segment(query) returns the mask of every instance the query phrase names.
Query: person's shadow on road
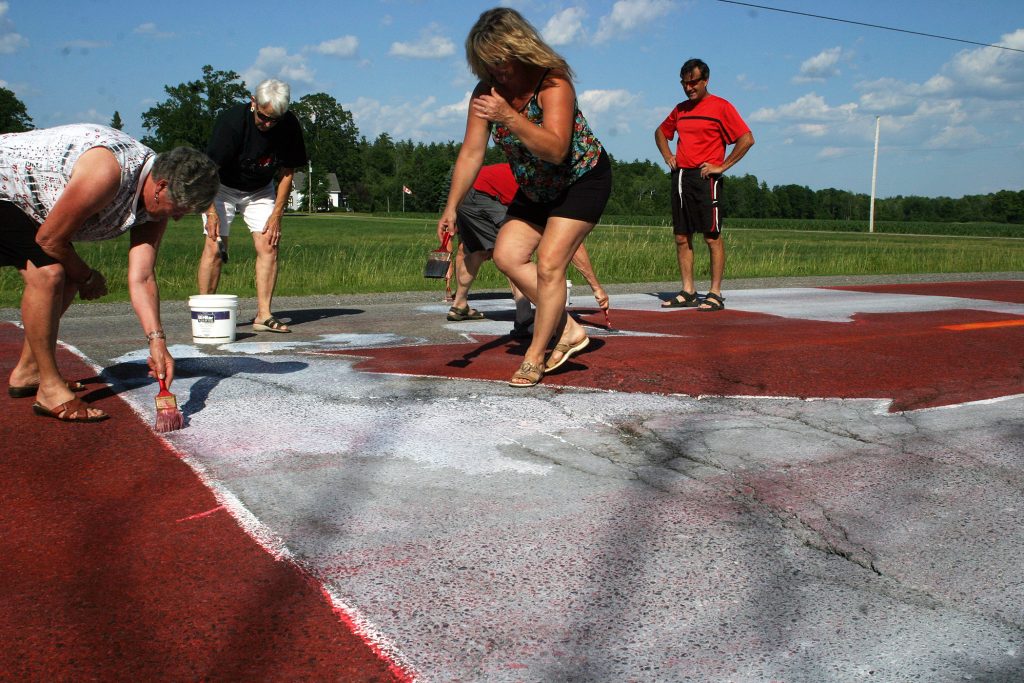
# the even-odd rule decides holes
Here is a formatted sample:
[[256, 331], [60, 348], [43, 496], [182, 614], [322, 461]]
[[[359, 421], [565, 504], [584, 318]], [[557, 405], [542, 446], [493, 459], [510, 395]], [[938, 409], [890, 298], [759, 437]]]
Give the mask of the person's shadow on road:
[[[285, 374], [302, 371], [308, 367], [307, 363], [292, 361], [271, 362], [258, 358], [239, 356], [218, 356], [210, 357], [177, 359], [175, 366], [175, 378], [180, 379], [199, 377], [191, 386], [187, 402], [178, 406], [186, 419], [204, 410], [209, 396], [222, 380], [240, 374]], [[89, 400], [94, 401], [148, 385], [157, 385], [148, 375], [148, 366], [143, 360], [115, 364], [104, 369], [98, 377], [109, 386], [89, 394]]]

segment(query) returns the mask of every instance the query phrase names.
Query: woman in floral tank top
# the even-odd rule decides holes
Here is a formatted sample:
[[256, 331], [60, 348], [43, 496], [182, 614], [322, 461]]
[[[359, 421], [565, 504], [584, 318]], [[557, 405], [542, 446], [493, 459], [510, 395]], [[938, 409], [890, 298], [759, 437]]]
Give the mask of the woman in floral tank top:
[[[515, 387], [535, 386], [545, 374], [556, 370], [590, 343], [584, 329], [566, 313], [565, 273], [569, 260], [600, 218], [611, 192], [611, 170], [609, 158], [578, 108], [570, 66], [541, 39], [535, 28], [513, 9], [497, 8], [483, 12], [465, 40], [469, 68], [481, 79], [472, 96], [464, 140], [454, 170], [446, 207], [438, 225], [438, 234], [455, 232], [456, 211], [481, 168], [489, 137], [505, 152], [520, 188], [509, 208], [494, 248], [494, 263], [536, 306], [534, 334], [523, 361], [508, 383]], [[554, 349], [547, 356], [547, 346], [555, 339]]]

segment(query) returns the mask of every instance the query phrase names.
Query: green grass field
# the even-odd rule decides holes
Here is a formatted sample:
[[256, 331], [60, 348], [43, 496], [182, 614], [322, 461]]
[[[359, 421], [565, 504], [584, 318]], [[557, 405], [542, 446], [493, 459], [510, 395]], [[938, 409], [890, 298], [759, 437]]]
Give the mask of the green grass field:
[[[734, 218], [727, 223], [725, 235], [728, 260], [726, 278], [1017, 271], [1024, 269], [1024, 239], [1020, 227], [995, 224], [879, 224], [875, 234], [868, 234], [862, 224], [847, 225], [860, 231], [841, 232], [832, 221], [770, 221]], [[436, 216], [411, 217], [323, 214], [314, 216], [288, 215], [284, 222], [277, 296], [291, 296], [441, 289], [441, 281], [424, 279], [422, 273], [428, 251], [436, 247]], [[670, 227], [663, 226], [624, 225], [611, 216], [589, 236], [587, 244], [598, 278], [605, 283], [676, 281], [678, 270]], [[169, 227], [161, 250], [158, 275], [164, 300], [185, 299], [196, 292], [196, 269], [203, 239], [199, 218], [192, 215]], [[99, 301], [126, 301], [127, 236], [108, 242], [76, 244], [85, 261], [106, 275], [111, 293]], [[220, 291], [246, 297], [255, 296], [253, 281], [254, 253], [251, 240], [239, 219], [234, 227], [229, 262], [224, 268]], [[0, 307], [18, 306], [21, 292], [20, 275], [12, 268], [0, 269]], [[484, 264], [475, 288], [504, 288], [505, 281], [492, 264]], [[695, 261], [699, 280], [708, 278], [706, 250], [701, 244]], [[897, 230], [911, 229], [931, 234], [897, 234]]]

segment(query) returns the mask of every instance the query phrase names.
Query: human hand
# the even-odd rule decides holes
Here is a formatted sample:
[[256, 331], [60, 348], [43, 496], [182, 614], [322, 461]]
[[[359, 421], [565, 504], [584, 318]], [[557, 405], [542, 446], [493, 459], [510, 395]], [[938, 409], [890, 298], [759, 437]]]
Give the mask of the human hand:
[[276, 247], [279, 245], [281, 232], [280, 217], [275, 215], [271, 215], [266, 224], [262, 232], [267, 238], [268, 243], [272, 247]]
[[166, 346], [166, 340], [162, 338], [157, 337], [150, 339], [149, 343], [150, 347], [150, 355], [147, 360], [149, 368], [149, 376], [155, 379], [164, 379], [167, 386], [171, 385], [174, 375], [174, 360], [169, 353]]
[[102, 297], [108, 293], [105, 277], [99, 271], [91, 270], [89, 278], [78, 285], [79, 295], [82, 300], [92, 300]]
[[490, 94], [484, 94], [474, 99], [471, 103], [471, 107], [474, 115], [489, 121], [497, 123], [509, 123], [514, 117], [515, 113], [505, 99], [499, 95], [495, 89], [491, 88]]
[[723, 166], [711, 164], [705, 161], [700, 168], [700, 174], [702, 178], [706, 178], [712, 175], [716, 175], [721, 174], [724, 170]]
[[593, 289], [593, 294], [599, 307], [603, 310], [607, 310], [610, 304], [609, 297], [603, 289], [598, 286]]
[[220, 226], [219, 221], [219, 215], [215, 212], [211, 214], [209, 213], [204, 214], [206, 218], [205, 227], [208, 238], [215, 242], [220, 238], [219, 229]]
[[437, 235], [439, 242], [443, 242], [445, 234], [452, 236], [455, 234], [456, 228], [456, 219], [455, 214], [447, 211], [444, 212], [439, 220], [437, 226]]

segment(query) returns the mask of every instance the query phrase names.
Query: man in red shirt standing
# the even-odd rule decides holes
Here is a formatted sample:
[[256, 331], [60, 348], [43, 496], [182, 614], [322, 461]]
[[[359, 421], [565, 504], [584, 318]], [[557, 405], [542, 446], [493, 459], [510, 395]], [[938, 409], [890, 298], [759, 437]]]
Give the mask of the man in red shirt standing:
[[[724, 298], [721, 293], [725, 262], [724, 242], [721, 238], [722, 216], [719, 204], [723, 173], [742, 159], [755, 141], [751, 132], [734, 107], [724, 99], [708, 93], [707, 88], [710, 72], [708, 65], [700, 59], [690, 59], [684, 63], [680, 71], [681, 83], [688, 99], [678, 104], [655, 132], [655, 141], [671, 171], [673, 224], [683, 288], [677, 295], [662, 304], [663, 308], [696, 307], [700, 310], [716, 311], [724, 309]], [[708, 294], [701, 300], [696, 291], [693, 278], [693, 250], [692, 237], [694, 232], [702, 232], [710, 253], [711, 282]], [[675, 156], [667, 143], [679, 132]], [[734, 145], [727, 158], [725, 152], [728, 145]]]

